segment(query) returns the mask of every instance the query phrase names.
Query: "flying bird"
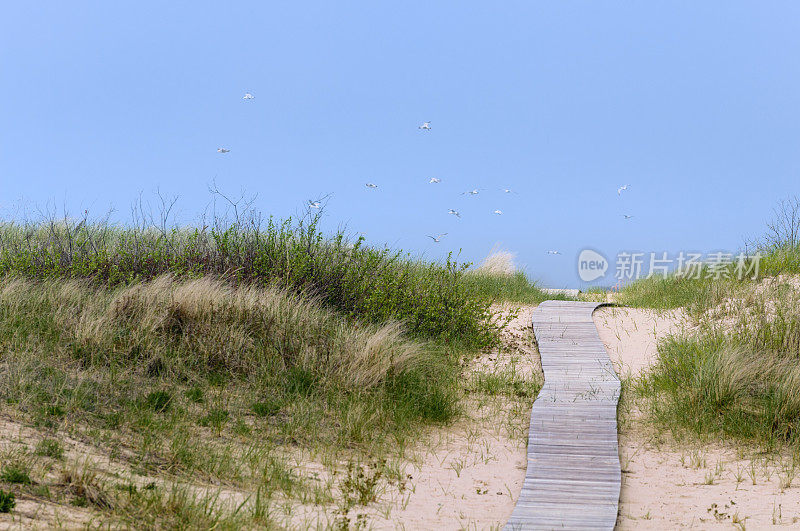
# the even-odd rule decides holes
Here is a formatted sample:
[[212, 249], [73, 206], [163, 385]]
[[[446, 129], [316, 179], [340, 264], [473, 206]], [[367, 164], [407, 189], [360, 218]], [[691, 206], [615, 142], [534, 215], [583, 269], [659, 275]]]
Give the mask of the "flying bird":
[[459, 218], [461, 217], [460, 213], [456, 210], [452, 209], [449, 209], [448, 214], [454, 215]]
[[431, 177], [428, 182], [431, 184], [441, 183], [441, 179], [435, 177]]
[[375, 189], [379, 188], [377, 187], [379, 186], [373, 183], [366, 183], [365, 186], [368, 188]]
[[447, 235], [447, 233], [442, 233], [435, 237], [431, 235], [428, 235], [428, 237], [432, 239], [435, 243], [439, 243], [440, 242], [442, 237]]
[[308, 200], [308, 207], [313, 209], [317, 209], [320, 208], [321, 204], [321, 202], [320, 201], [316, 201]]
[[249, 93], [245, 93], [244, 97], [243, 95], [243, 100], [253, 100], [254, 98], [254, 97], [251, 93], [247, 92]]
[[560, 251], [556, 250], [549, 250], [548, 249], [547, 254], [552, 255], [559, 255], [561, 254]]
[[465, 194], [474, 195], [478, 195], [481, 189], [475, 189], [465, 192], [464, 192], [460, 195], [467, 195]]
[[498, 209], [499, 210], [494, 210], [493, 213], [497, 215], [502, 215], [503, 213], [502, 211]]
[[507, 188], [503, 188], [502, 191], [505, 193], [511, 193], [514, 191], [512, 190]]
[[424, 131], [430, 131], [431, 129], [431, 122], [429, 121], [422, 122], [424, 123], [417, 128]]
[[621, 195], [622, 192], [627, 190], [630, 185], [628, 184], [626, 184], [617, 189], [618, 195]]
[[219, 153], [225, 154], [230, 152], [230, 149], [222, 148], [218, 148], [217, 151]]
[[635, 216], [631, 215], [623, 214], [624, 218], [625, 219], [631, 219]]

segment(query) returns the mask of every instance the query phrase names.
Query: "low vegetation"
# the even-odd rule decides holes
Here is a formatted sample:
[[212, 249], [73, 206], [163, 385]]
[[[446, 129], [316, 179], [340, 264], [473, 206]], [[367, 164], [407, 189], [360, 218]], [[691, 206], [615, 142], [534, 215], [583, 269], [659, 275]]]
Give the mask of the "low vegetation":
[[767, 223], [767, 231], [762, 237], [751, 242], [749, 246], [762, 254], [762, 272], [767, 275], [790, 274], [800, 274], [800, 198], [793, 196], [780, 201], [773, 210], [772, 217]]
[[784, 444], [800, 448], [800, 433], [798, 429], [800, 418], [800, 371], [796, 362], [800, 356], [800, 305], [794, 290], [783, 287], [737, 301], [731, 301], [711, 310], [697, 322], [698, 328], [692, 332], [670, 337], [659, 345], [658, 362], [650, 376], [642, 383], [642, 392], [653, 395], [651, 410], [666, 426], [685, 426], [698, 433], [717, 433], [753, 441], [773, 449]]
[[[276, 495], [330, 498], [291, 470], [286, 444], [311, 449], [320, 456], [345, 453], [379, 455], [402, 448], [420, 425], [450, 421], [458, 412], [457, 362], [441, 346], [408, 338], [396, 321], [378, 325], [353, 321], [310, 300], [276, 287], [234, 286], [208, 276], [190, 280], [166, 275], [113, 288], [80, 280], [33, 280], [10, 277], [0, 278], [0, 396], [7, 414], [29, 419], [40, 430], [63, 433], [113, 449], [142, 476], [168, 474], [191, 482], [218, 481], [235, 488], [261, 492], [265, 502]], [[88, 482], [81, 478], [92, 469], [79, 467], [59, 482], [61, 494], [74, 502], [112, 511], [124, 519], [156, 504], [170, 505], [176, 496], [190, 504], [191, 489], [177, 493], [160, 484], [155, 492], [133, 490], [121, 496], [102, 474]], [[0, 484], [31, 486], [31, 470], [11, 457], [0, 460]], [[64, 457], [63, 447], [51, 437], [39, 441], [31, 456], [59, 463]], [[155, 526], [171, 526], [170, 519], [152, 521]]]
[[313, 298], [321, 304], [350, 318], [373, 323], [401, 321], [409, 335], [465, 349], [483, 348], [494, 343], [497, 337], [488, 309], [491, 299], [476, 296], [472, 284], [463, 280], [468, 264], [458, 264], [451, 259], [438, 263], [415, 260], [399, 252], [365, 246], [363, 238], [351, 241], [342, 230], [328, 237], [318, 229], [319, 215], [296, 222], [263, 221], [255, 212], [228, 222], [218, 219], [211, 227], [181, 228], [149, 223], [124, 227], [102, 222], [64, 219], [22, 224], [8, 222], [0, 224], [0, 274], [36, 279], [89, 279], [92, 284], [111, 287], [153, 280], [167, 273], [185, 280], [210, 275], [233, 285], [278, 286], [294, 293]]
[[[238, 405], [246, 416], [259, 397], [270, 401], [273, 415], [303, 405], [303, 415], [290, 415], [295, 422], [301, 416], [315, 430], [308, 434], [296, 423], [282, 426], [281, 433], [297, 439], [343, 439], [353, 444], [353, 419], [345, 418], [358, 403], [364, 411], [356, 430], [364, 437], [422, 420], [446, 421], [456, 411], [452, 387], [454, 366], [441, 348], [407, 339], [396, 322], [380, 326], [348, 321], [312, 302], [278, 288], [234, 287], [208, 277], [182, 281], [169, 275], [119, 288], [96, 287], [84, 281], [0, 279], [0, 341], [4, 349], [0, 397], [44, 421], [77, 417], [97, 425], [132, 426], [163, 415], [172, 421], [191, 420], [188, 409], [198, 402], [210, 402], [196, 420], [213, 426], [234, 420], [219, 411], [235, 411]], [[224, 403], [214, 404], [214, 390], [225, 384], [240, 391], [241, 397], [225, 396]]]
[[[407, 482], [396, 463], [430, 425], [444, 425], [461, 416], [465, 396], [514, 404], [514, 415], [528, 408], [541, 383], [511, 373], [463, 376], [465, 368], [479, 350], [497, 347], [505, 320], [493, 315], [490, 306], [499, 301], [535, 302], [545, 297], [522, 273], [473, 270], [450, 259], [442, 263], [424, 262], [387, 249], [372, 249], [340, 232], [326, 238], [318, 228], [319, 217], [262, 225], [252, 213], [209, 228], [167, 228], [165, 223], [122, 227], [86, 219], [0, 224], [0, 398], [4, 421], [27, 431], [0, 459], [0, 509], [11, 512], [19, 498], [85, 510], [103, 522], [149, 528], [279, 528], [298, 525], [297, 506], [334, 507], [334, 520], [299, 519], [301, 526], [365, 526], [364, 508], [379, 499], [384, 489]], [[78, 513], [69, 525], [85, 526]]]
[[677, 431], [687, 429], [699, 435], [715, 434], [756, 443], [770, 450], [792, 448], [794, 453], [800, 450], [800, 372], [797, 361], [800, 357], [800, 286], [792, 260], [785, 258], [796, 252], [799, 203], [795, 200], [782, 204], [777, 212], [783, 216], [770, 225], [770, 235], [759, 243], [759, 251], [764, 253], [767, 276], [759, 280], [701, 279], [691, 280], [673, 276], [649, 279], [633, 284], [619, 295], [622, 303], [657, 308], [685, 308], [693, 321], [690, 329], [666, 338], [659, 345], [657, 363], [650, 374], [639, 383], [639, 390], [649, 410], [662, 426]]
[[463, 278], [464, 282], [479, 300], [495, 302], [508, 302], [520, 304], [537, 304], [545, 300], [552, 299], [565, 300], [569, 298], [562, 295], [548, 295], [526, 276], [524, 272], [518, 269], [514, 262], [515, 255], [510, 252], [495, 248], [484, 261], [475, 268], [467, 271]]

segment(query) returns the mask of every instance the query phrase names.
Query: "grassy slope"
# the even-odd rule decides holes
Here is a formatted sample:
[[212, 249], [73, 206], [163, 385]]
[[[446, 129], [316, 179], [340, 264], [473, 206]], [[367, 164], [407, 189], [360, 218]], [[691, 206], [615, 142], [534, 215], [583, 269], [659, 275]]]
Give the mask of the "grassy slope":
[[397, 252], [363, 246], [362, 239], [351, 243], [342, 232], [326, 238], [317, 228], [316, 219], [303, 223], [276, 223], [271, 220], [263, 226], [256, 222], [223, 225], [209, 229], [177, 229], [162, 231], [151, 228], [123, 228], [100, 224], [48, 223], [20, 226], [7, 223], [0, 225], [0, 274], [12, 274], [34, 279], [57, 278], [86, 278], [97, 284], [112, 286], [150, 280], [167, 273], [183, 278], [196, 278], [206, 275], [214, 275], [235, 285], [278, 285], [293, 292], [313, 297], [325, 306], [354, 319], [376, 323], [392, 320], [402, 321], [411, 336], [473, 350], [491, 345], [496, 339], [496, 330], [488, 325], [488, 301], [476, 298], [463, 279], [465, 267], [449, 260], [442, 264], [413, 260]]
[[[111, 290], [78, 281], [34, 281], [6, 278], [0, 285], [0, 394], [6, 412], [28, 420], [45, 431], [68, 431], [77, 438], [123, 453], [138, 473], [157, 476], [165, 473], [195, 480], [214, 478], [232, 486], [259, 492], [268, 499], [277, 494], [316, 496], [321, 503], [332, 501], [292, 472], [292, 466], [271, 451], [288, 443], [332, 454], [345, 450], [375, 456], [404, 443], [421, 423], [447, 421], [457, 412], [456, 364], [438, 347], [406, 339], [397, 325], [354, 324], [314, 303], [274, 288], [230, 287], [208, 278], [181, 282], [162, 276], [154, 281]], [[109, 503], [120, 516], [144, 503], [155, 503], [152, 492], [141, 498], [104, 489], [99, 507]], [[31, 469], [19, 455], [4, 458], [2, 470]], [[62, 495], [74, 501], [84, 497], [62, 487]], [[166, 513], [154, 518], [172, 518]]]
[[[639, 392], [646, 400], [649, 410], [662, 426], [672, 429], [687, 428], [694, 433], [723, 435], [753, 442], [770, 449], [783, 448], [787, 445], [797, 450], [800, 446], [800, 375], [796, 362], [800, 357], [800, 301], [794, 288], [769, 277], [766, 282], [740, 281], [728, 279], [689, 279], [670, 276], [666, 278], [651, 278], [634, 283], [619, 294], [618, 301], [625, 305], [661, 309], [684, 308], [693, 319], [695, 327], [691, 332], [668, 337], [659, 346], [657, 363], [653, 370], [639, 385]], [[788, 251], [782, 247], [764, 248], [761, 271], [772, 275], [797, 274], [796, 251]]]
[[[352, 506], [374, 500], [378, 481], [403, 482], [384, 457], [401, 454], [427, 424], [447, 422], [458, 415], [463, 392], [532, 400], [540, 383], [504, 373], [479, 374], [465, 382], [459, 380], [463, 360], [475, 350], [496, 345], [501, 324], [490, 316], [490, 303], [506, 300], [533, 304], [545, 298], [523, 275], [466, 274], [464, 266], [420, 262], [346, 241], [342, 234], [326, 239], [312, 225], [269, 225], [262, 231], [256, 227], [164, 232], [93, 225], [0, 226], [0, 394], [7, 414], [33, 426], [48, 449], [0, 454], [0, 485], [23, 496], [93, 506], [114, 520], [151, 526], [226, 527], [280, 525], [270, 514], [278, 500], [338, 506], [343, 520]], [[65, 433], [121, 460], [139, 476], [174, 478], [153, 488], [143, 480], [108, 478], [86, 462], [65, 461], [56, 438]], [[289, 461], [293, 449], [310, 450], [335, 470], [342, 454], [352, 459], [344, 476], [318, 484], [298, 473]], [[207, 480], [249, 493], [244, 510], [234, 514], [230, 506], [189, 486]], [[31, 476], [34, 483], [19, 482], [3, 473], [16, 470]]]

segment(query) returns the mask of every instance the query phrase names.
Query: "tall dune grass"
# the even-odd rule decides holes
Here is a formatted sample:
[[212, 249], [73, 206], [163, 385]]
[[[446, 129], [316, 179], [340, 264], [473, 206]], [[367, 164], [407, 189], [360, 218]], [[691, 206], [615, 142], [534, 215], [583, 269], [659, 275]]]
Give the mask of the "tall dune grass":
[[715, 434], [756, 442], [772, 450], [789, 445], [796, 454], [800, 447], [800, 296], [790, 275], [800, 272], [800, 199], [790, 198], [779, 203], [763, 237], [750, 243], [751, 250], [761, 253], [760, 274], [774, 277], [758, 281], [708, 278], [692, 279], [675, 276], [642, 280], [627, 287], [620, 295], [619, 301], [625, 304], [658, 308], [685, 308], [694, 321], [692, 329], [666, 338], [658, 347], [658, 360], [652, 372], [640, 384], [640, 389], [656, 419], [671, 429], [687, 428], [699, 434]]
[[515, 261], [516, 255], [512, 252], [495, 247], [485, 259], [472, 271], [476, 274], [494, 276], [503, 276], [510, 277], [515, 275], [518, 271]]
[[232, 285], [279, 286], [292, 292], [312, 296], [322, 304], [354, 319], [375, 323], [390, 321], [402, 322], [409, 335], [463, 348], [481, 348], [495, 343], [498, 330], [491, 324], [487, 301], [475, 295], [471, 283], [463, 281], [466, 264], [460, 265], [449, 258], [443, 263], [414, 260], [399, 252], [365, 246], [362, 238], [350, 241], [342, 230], [327, 237], [318, 228], [319, 216], [299, 221], [263, 222], [255, 214], [229, 223], [218, 220], [212, 226], [177, 228], [148, 225], [117, 226], [102, 222], [54, 220], [23, 224], [8, 222], [0, 224], [0, 274], [11, 274], [34, 279], [64, 278], [89, 280], [96, 285], [114, 286], [152, 280], [166, 273], [182, 278], [198, 278], [204, 275], [213, 275]]
[[700, 434], [714, 433], [750, 440], [773, 449], [787, 444], [800, 449], [800, 303], [800, 299], [793, 290], [778, 286], [772, 290], [751, 286], [737, 291], [728, 290], [726, 296], [700, 314], [696, 314], [697, 324], [693, 331], [668, 337], [658, 346], [658, 360], [651, 374], [642, 382], [640, 391], [648, 398], [651, 410], [663, 425], [673, 428], [686, 427]]
[[[347, 438], [353, 408], [362, 412], [359, 428], [362, 437], [377, 438], [423, 421], [446, 421], [456, 412], [455, 376], [458, 364], [433, 345], [407, 339], [398, 323], [377, 325], [349, 320], [310, 301], [276, 287], [232, 286], [209, 277], [182, 281], [167, 275], [117, 288], [94, 286], [84, 280], [32, 280], [8, 277], [0, 279], [0, 398], [36, 416], [52, 412], [106, 426], [110, 415], [121, 414], [116, 422], [137, 418], [142, 396], [167, 388], [164, 404], [177, 399], [179, 389], [205, 389], [226, 381], [228, 393], [245, 401], [267, 396], [272, 415], [292, 411], [283, 427], [297, 439]], [[314, 415], [315, 433], [306, 433], [302, 416]]]

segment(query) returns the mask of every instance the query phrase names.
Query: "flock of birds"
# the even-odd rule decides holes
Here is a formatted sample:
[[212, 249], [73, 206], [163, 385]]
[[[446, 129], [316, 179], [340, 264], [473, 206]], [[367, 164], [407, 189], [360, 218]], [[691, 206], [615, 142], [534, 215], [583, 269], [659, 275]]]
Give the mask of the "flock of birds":
[[[307, 207], [311, 209], [320, 209], [322, 205], [322, 200], [308, 200]], [[417, 128], [423, 132], [429, 132], [432, 130], [431, 121], [425, 121]], [[463, 195], [478, 196], [485, 188], [477, 188], [460, 193]], [[441, 233], [436, 235], [427, 235], [434, 243], [438, 243], [449, 233]], [[460, 219], [462, 215], [457, 209], [448, 209], [448, 214]], [[623, 192], [627, 191], [631, 184], [625, 184], [618, 188], [617, 193], [621, 196]], [[430, 177], [428, 183], [433, 185], [441, 183], [441, 179], [436, 177]], [[248, 101], [256, 99], [251, 93], [248, 92], [243, 95], [243, 100]], [[378, 185], [371, 182], [366, 182], [365, 187], [372, 190], [378, 189]], [[220, 147], [216, 151], [221, 154], [226, 154], [230, 152], [230, 148]], [[553, 255], [558, 255], [563, 254], [557, 250], [548, 250], [546, 254]], [[506, 194], [515, 193], [510, 188], [501, 188], [502, 192]], [[499, 215], [504, 215], [501, 209], [495, 209], [492, 214]], [[624, 219], [629, 220], [633, 218], [633, 215], [624, 214]]]

